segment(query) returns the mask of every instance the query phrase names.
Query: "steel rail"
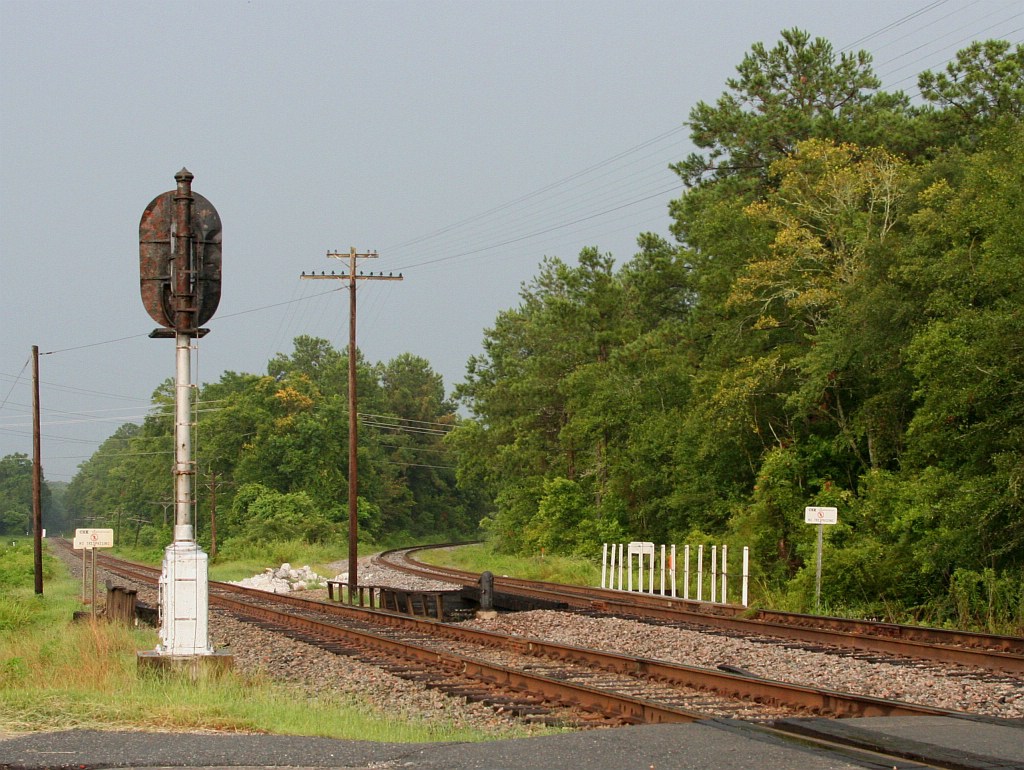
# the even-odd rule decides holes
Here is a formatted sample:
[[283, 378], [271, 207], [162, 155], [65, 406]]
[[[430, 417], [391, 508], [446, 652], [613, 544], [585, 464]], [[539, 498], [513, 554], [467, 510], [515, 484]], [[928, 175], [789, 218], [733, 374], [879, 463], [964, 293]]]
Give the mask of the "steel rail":
[[353, 639], [364, 647], [400, 657], [446, 668], [497, 687], [538, 694], [548, 701], [614, 716], [625, 721], [644, 723], [686, 722], [707, 719], [706, 714], [657, 703], [648, 700], [602, 690], [488, 662], [468, 656], [445, 652], [404, 640], [400, 641], [383, 636], [261, 606], [229, 597], [211, 597], [211, 602], [239, 614], [286, 626], [300, 628], [320, 637]]
[[[758, 611], [755, 618], [744, 617], [748, 608], [610, 589], [590, 588], [495, 576], [495, 590], [559, 602], [585, 610], [674, 622], [686, 622], [739, 632], [792, 639], [807, 643], [836, 646], [950, 664], [972, 666], [1020, 675], [1024, 673], [1024, 638], [971, 633], [929, 628], [769, 611]], [[386, 551], [375, 558], [391, 567], [424, 577], [468, 583], [477, 583], [480, 574], [426, 564], [411, 558], [411, 553], [441, 546]], [[394, 555], [400, 555], [405, 563], [393, 561]]]
[[[383, 625], [409, 632], [492, 648], [502, 649], [524, 655], [591, 667], [626, 675], [712, 692], [728, 697], [776, 704], [831, 716], [964, 716], [962, 712], [746, 676], [715, 670], [579, 647], [444, 623], [428, 618], [419, 618], [389, 611], [353, 607], [283, 594], [274, 594], [233, 584], [211, 581], [210, 605], [228, 607], [235, 611], [254, 607], [251, 603], [227, 597], [225, 593], [288, 605], [303, 611], [325, 614]], [[101, 562], [109, 570], [150, 581], [160, 574], [157, 569], [106, 557]], [[285, 617], [302, 617], [277, 611], [257, 609], [251, 613], [270, 620]], [[345, 630], [331, 624], [326, 624], [336, 633]], [[323, 623], [305, 617], [303, 623]], [[391, 650], [396, 643], [389, 639], [386, 646]]]

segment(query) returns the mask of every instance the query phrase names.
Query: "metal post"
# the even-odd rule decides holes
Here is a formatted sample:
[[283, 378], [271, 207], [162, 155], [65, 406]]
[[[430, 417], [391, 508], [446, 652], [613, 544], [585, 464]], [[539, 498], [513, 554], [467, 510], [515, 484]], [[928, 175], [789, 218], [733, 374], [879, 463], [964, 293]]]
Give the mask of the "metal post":
[[618, 578], [618, 589], [622, 591], [623, 583], [623, 565], [624, 545], [621, 543], [618, 544], [619, 557]]
[[608, 555], [608, 543], [603, 543], [602, 560], [602, 566], [600, 587], [603, 589], [606, 588], [607, 563]]
[[748, 604], [748, 593], [749, 571], [749, 547], [744, 546], [743, 551], [742, 584], [742, 592], [741, 603], [745, 608]]
[[698, 547], [697, 570], [697, 594], [696, 598], [698, 602], [703, 600], [702, 588], [703, 584], [703, 551], [704, 547], [701, 543]]
[[690, 598], [689, 594], [690, 576], [690, 547], [688, 544], [684, 546], [684, 593], [683, 597], [686, 601]]
[[824, 524], [818, 524], [817, 543], [816, 575], [815, 588], [815, 609], [816, 613], [820, 612], [820, 600], [821, 582]]
[[[649, 555], [648, 584], [648, 592], [652, 594], [654, 593], [655, 554], [653, 545]], [[641, 584], [641, 590], [643, 588]]]
[[728, 569], [727, 568], [727, 560], [728, 548], [727, 544], [723, 544], [721, 548], [721, 602], [724, 604], [728, 603], [727, 584]]
[[194, 541], [191, 523], [191, 435], [190, 412], [191, 373], [190, 369], [191, 347], [190, 335], [178, 331], [176, 335], [176, 351], [175, 406], [176, 413], [175, 428], [175, 520], [174, 541]]
[[660, 574], [660, 592], [662, 596], [665, 596], [666, 580], [666, 546], [662, 543], [660, 554], [661, 571]]
[[672, 598], [675, 598], [677, 594], [677, 580], [676, 557], [676, 544], [671, 545], [670, 567], [671, 589], [671, 594]]
[[711, 564], [710, 587], [710, 602], [716, 602], [717, 570], [717, 546], [713, 545], [711, 547]]
[[93, 619], [95, 618], [96, 612], [97, 583], [96, 568], [96, 548], [91, 548], [92, 577], [91, 589], [92, 599], [91, 611]]

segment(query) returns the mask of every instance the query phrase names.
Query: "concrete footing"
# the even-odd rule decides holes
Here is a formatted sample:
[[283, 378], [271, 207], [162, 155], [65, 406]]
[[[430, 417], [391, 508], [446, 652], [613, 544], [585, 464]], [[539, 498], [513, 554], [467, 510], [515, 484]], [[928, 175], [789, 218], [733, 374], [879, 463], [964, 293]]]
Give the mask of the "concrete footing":
[[230, 654], [216, 652], [204, 655], [177, 655], [163, 654], [156, 651], [138, 651], [137, 656], [138, 673], [146, 675], [181, 677], [194, 682], [217, 678], [233, 668], [233, 658]]

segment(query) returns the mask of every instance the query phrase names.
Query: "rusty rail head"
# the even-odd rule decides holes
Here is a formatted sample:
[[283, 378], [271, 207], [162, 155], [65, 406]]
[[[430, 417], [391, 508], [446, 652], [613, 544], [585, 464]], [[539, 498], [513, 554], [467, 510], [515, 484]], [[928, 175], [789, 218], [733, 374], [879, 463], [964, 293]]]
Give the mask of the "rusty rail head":
[[192, 174], [185, 167], [175, 175], [177, 187], [154, 198], [143, 212], [139, 228], [140, 254], [140, 287], [143, 304], [152, 319], [164, 329], [195, 335], [199, 334], [199, 327], [212, 317], [219, 303], [221, 287], [221, 255], [222, 229], [219, 214], [207, 199], [191, 190]]

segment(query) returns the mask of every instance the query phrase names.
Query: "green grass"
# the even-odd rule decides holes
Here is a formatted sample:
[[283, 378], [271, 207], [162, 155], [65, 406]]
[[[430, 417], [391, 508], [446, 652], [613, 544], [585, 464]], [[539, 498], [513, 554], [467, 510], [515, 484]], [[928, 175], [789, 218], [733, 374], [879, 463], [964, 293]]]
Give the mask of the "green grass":
[[403, 742], [444, 741], [481, 741], [527, 733], [526, 729], [499, 734], [466, 728], [444, 719], [400, 718], [381, 712], [357, 696], [320, 694], [312, 698], [294, 689], [258, 676], [248, 676], [236, 671], [194, 682], [172, 676], [139, 676], [137, 652], [155, 649], [158, 639], [155, 629], [133, 628], [100, 620], [72, 621], [74, 611], [80, 609], [78, 581], [72, 579], [60, 561], [45, 553], [44, 595], [34, 594], [31, 543], [23, 543], [0, 550], [0, 733], [14, 733], [75, 729], [179, 731], [223, 731], [306, 735], [335, 738]]
[[432, 549], [419, 552], [415, 557], [426, 563], [442, 566], [448, 566], [475, 572], [491, 571], [493, 575], [560, 583], [569, 585], [596, 586], [600, 584], [600, 565], [584, 559], [559, 556], [519, 556], [496, 553], [490, 544], [483, 543], [448, 549]]

